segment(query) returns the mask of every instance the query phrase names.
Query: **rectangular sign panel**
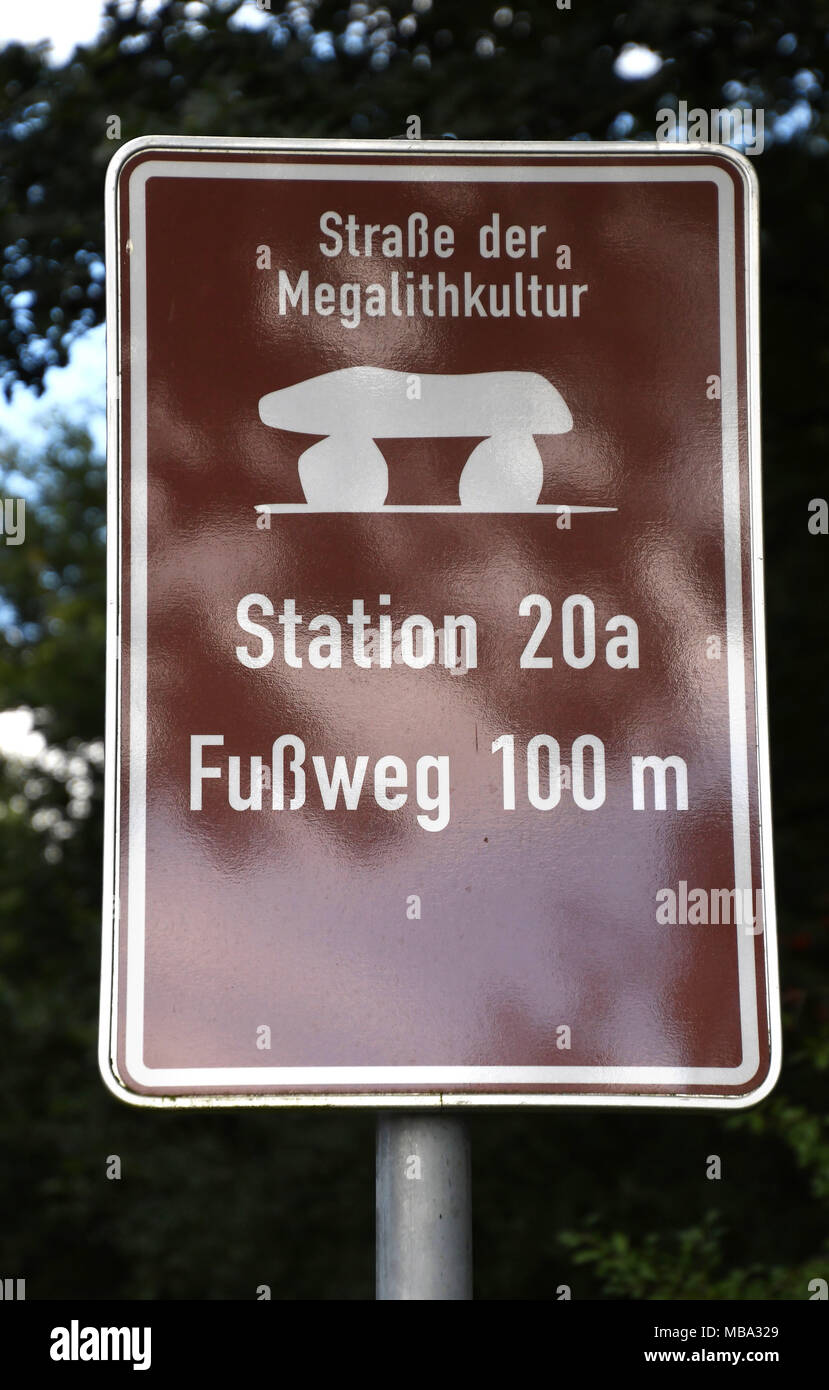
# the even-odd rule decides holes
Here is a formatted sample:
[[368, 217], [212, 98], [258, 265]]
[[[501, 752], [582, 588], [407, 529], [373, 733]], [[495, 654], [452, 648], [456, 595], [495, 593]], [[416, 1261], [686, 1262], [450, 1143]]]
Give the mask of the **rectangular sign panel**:
[[780, 1066], [770, 833], [759, 507], [756, 186], [748, 161], [720, 147], [156, 139], [126, 145], [109, 173], [110, 614], [107, 832], [101, 1068], [116, 1093], [141, 1104], [454, 1104], [747, 1105], [769, 1092]]

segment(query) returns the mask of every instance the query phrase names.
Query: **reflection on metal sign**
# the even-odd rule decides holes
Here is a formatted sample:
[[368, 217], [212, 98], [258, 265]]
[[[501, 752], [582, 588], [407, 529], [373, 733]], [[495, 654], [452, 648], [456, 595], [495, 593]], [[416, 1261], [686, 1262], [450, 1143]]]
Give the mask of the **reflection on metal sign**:
[[143, 1104], [509, 1104], [744, 1105], [769, 1092], [779, 1066], [759, 532], [756, 196], [748, 161], [728, 150], [692, 146], [238, 141], [155, 138], [125, 146], [110, 169], [108, 217], [111, 504], [107, 838], [101, 1068], [115, 1092]]

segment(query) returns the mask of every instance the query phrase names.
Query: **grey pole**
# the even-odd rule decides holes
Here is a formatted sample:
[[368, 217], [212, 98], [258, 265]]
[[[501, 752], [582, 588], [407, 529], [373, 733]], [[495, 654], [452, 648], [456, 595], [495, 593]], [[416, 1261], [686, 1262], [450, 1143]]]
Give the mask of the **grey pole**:
[[376, 1150], [376, 1300], [472, 1300], [472, 1254], [470, 1152], [466, 1123], [461, 1117], [425, 1112], [385, 1113], [378, 1116]]

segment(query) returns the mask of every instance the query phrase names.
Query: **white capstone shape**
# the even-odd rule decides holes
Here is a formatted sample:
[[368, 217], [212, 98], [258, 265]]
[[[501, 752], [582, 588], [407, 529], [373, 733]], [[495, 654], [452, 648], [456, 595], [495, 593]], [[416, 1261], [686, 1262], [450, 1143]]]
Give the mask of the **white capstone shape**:
[[537, 504], [543, 483], [543, 464], [532, 436], [565, 433], [573, 428], [572, 416], [561, 395], [548, 380], [536, 372], [504, 371], [463, 374], [416, 373], [356, 365], [320, 375], [261, 397], [258, 412], [264, 424], [278, 429], [326, 436], [301, 454], [298, 467], [305, 498], [311, 508], [340, 511], [380, 510], [388, 494], [388, 468], [375, 440], [389, 438], [484, 437], [468, 458], [460, 478], [459, 499], [462, 506], [481, 511], [530, 510]]

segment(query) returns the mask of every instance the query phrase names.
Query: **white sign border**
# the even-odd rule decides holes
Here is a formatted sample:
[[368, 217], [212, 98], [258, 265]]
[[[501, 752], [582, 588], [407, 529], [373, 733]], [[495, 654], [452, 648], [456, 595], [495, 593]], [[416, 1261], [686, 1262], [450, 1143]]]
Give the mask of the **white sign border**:
[[[142, 1106], [311, 1105], [421, 1106], [566, 1105], [736, 1108], [756, 1103], [774, 1087], [780, 1069], [780, 1034], [771, 847], [763, 626], [759, 472], [759, 347], [757, 297], [757, 194], [755, 173], [745, 158], [722, 146], [587, 142], [304, 141], [146, 137], [123, 146], [111, 163], [107, 178], [108, 455], [120, 462], [120, 332], [119, 179], [126, 162], [138, 153], [182, 153], [182, 160], [145, 161], [130, 179], [131, 530], [130, 765], [126, 1065], [133, 1082], [153, 1087], [246, 1086], [433, 1086], [433, 1093], [390, 1092], [148, 1095], [127, 1089], [117, 1070], [119, 827], [117, 815], [120, 641], [118, 602], [121, 561], [119, 470], [110, 467], [108, 509], [107, 741], [103, 950], [99, 1063], [106, 1084], [121, 1098]], [[451, 1092], [453, 1084], [543, 1084], [676, 1086], [743, 1084], [756, 1074], [759, 1063], [759, 1028], [755, 967], [755, 937], [738, 928], [738, 965], [743, 1057], [737, 1068], [618, 1067], [347, 1067], [149, 1068], [143, 1062], [143, 1012], [146, 724], [146, 285], [144, 240], [135, 230], [143, 225], [146, 182], [152, 177], [354, 179], [354, 164], [209, 163], [202, 158], [185, 164], [187, 154], [226, 153], [403, 155], [394, 164], [360, 166], [360, 180], [503, 181], [514, 177], [514, 170], [502, 164], [464, 166], [460, 161], [469, 156], [567, 156], [567, 166], [521, 167], [523, 182], [710, 181], [718, 188], [724, 505], [728, 674], [734, 822], [735, 886], [751, 889], [748, 755], [745, 702], [737, 371], [734, 187], [726, 171], [700, 161], [699, 154], [729, 158], [743, 178], [746, 198], [746, 296], [754, 651], [767, 997], [771, 1042], [770, 1070], [759, 1088], [747, 1095]], [[688, 166], [626, 163], [643, 155], [696, 155]], [[619, 165], [578, 165], [593, 154], [614, 155]], [[420, 156], [452, 156], [448, 164], [421, 165]]]

